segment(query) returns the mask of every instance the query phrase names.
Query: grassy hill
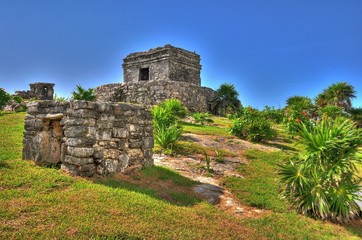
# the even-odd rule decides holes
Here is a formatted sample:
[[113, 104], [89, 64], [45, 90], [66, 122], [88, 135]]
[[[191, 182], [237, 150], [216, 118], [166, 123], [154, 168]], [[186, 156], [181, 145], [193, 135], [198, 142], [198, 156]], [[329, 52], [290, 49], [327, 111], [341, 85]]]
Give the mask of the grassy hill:
[[[231, 191], [235, 192], [242, 202], [271, 210], [261, 218], [239, 218], [224, 212], [192, 193], [191, 189], [196, 183], [168, 169], [157, 167], [148, 168], [133, 177], [131, 181], [113, 176], [100, 179], [87, 179], [69, 176], [57, 169], [38, 167], [30, 161], [21, 160], [24, 113], [0, 115], [0, 239], [171, 239], [360, 239], [362, 235], [357, 226], [344, 226], [313, 220], [290, 211], [285, 203], [279, 199], [276, 187], [275, 165], [282, 156], [277, 156], [258, 151], [251, 151], [246, 154], [253, 164], [239, 168], [241, 172], [249, 172], [245, 179], [225, 179], [225, 183]], [[188, 131], [202, 131], [203, 127], [189, 125]], [[223, 135], [227, 134], [220, 124], [217, 131]], [[208, 134], [213, 133], [213, 129], [205, 127]], [[262, 184], [265, 179], [267, 184]], [[268, 204], [264, 199], [269, 199]]]

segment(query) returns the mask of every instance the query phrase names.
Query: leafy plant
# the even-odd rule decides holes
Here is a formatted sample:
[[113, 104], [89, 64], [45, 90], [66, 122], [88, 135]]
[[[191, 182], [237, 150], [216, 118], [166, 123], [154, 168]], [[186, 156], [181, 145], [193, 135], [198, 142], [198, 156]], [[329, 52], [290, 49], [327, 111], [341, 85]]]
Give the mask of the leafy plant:
[[165, 154], [171, 154], [174, 147], [176, 143], [180, 137], [182, 133], [182, 129], [180, 128], [176, 125], [167, 126], [163, 125], [155, 125], [154, 130], [154, 136], [156, 143], [160, 145], [161, 147], [165, 152]]
[[257, 142], [274, 139], [276, 135], [276, 131], [272, 127], [270, 122], [266, 119], [263, 116], [257, 109], [249, 108], [245, 108], [242, 116], [234, 119], [232, 125], [230, 129], [230, 133], [239, 137], [250, 141]]
[[209, 174], [210, 173], [212, 172], [211, 166], [210, 168], [211, 160], [206, 151], [204, 150], [205, 161], [206, 163], [206, 168]]
[[205, 125], [205, 123], [211, 123], [214, 121], [210, 118], [212, 115], [208, 113], [205, 113], [197, 112], [192, 115], [192, 116], [194, 119], [196, 123], [200, 123], [201, 125]]
[[179, 125], [179, 121], [181, 117], [186, 116], [187, 109], [185, 108], [179, 100], [171, 99], [164, 102], [157, 106], [154, 106], [152, 110], [154, 131], [154, 137], [157, 144], [161, 147], [165, 154], [171, 154], [173, 150], [176, 143], [180, 137], [182, 133], [182, 129]]
[[4, 90], [6, 89], [0, 88], [0, 109], [2, 109], [11, 98], [11, 95]]
[[215, 150], [215, 152], [216, 156], [215, 161], [219, 163], [225, 163], [224, 154], [224, 152], [223, 151]]
[[302, 213], [318, 218], [342, 222], [356, 217], [359, 213], [360, 209], [356, 202], [361, 197], [357, 194], [362, 188], [358, 185], [360, 180], [356, 174], [356, 163], [360, 163], [362, 158], [361, 151], [361, 130], [356, 128], [352, 121], [338, 116], [336, 120], [324, 119], [318, 123], [313, 127], [308, 127], [302, 123], [300, 130], [301, 141], [306, 145], [306, 151], [296, 156], [284, 165], [281, 165], [279, 174], [283, 185], [283, 195]]
[[323, 107], [318, 110], [318, 115], [322, 117], [323, 118], [330, 118], [334, 119], [339, 116], [343, 116], [344, 115], [343, 108], [341, 107], [336, 106], [332, 105], [328, 105], [324, 107]]
[[171, 114], [178, 118], [185, 118], [187, 113], [187, 108], [177, 99], [170, 99], [166, 100], [159, 105], [160, 107], [165, 109], [171, 112]]
[[262, 115], [267, 119], [278, 124], [282, 123], [284, 118], [284, 113], [283, 109], [276, 109], [273, 107], [265, 106], [263, 110], [261, 112]]
[[97, 99], [96, 98], [93, 91], [95, 90], [91, 88], [90, 88], [87, 90], [86, 90], [82, 87], [80, 85], [76, 85], [76, 89], [72, 92], [72, 99], [77, 100], [93, 101]]
[[23, 98], [22, 98], [19, 96], [13, 96], [12, 98], [16, 103], [20, 103], [23, 102]]

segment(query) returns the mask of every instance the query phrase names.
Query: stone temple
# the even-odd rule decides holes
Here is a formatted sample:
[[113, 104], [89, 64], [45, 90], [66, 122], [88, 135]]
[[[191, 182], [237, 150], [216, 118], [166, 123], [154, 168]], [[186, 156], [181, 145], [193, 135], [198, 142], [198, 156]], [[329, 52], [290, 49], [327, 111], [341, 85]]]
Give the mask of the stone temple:
[[195, 111], [205, 112], [210, 111], [211, 106], [210, 102], [215, 96], [215, 92], [213, 89], [201, 86], [200, 71], [201, 73], [200, 55], [186, 50], [169, 45], [156, 48], [144, 52], [130, 53], [123, 61], [124, 83], [103, 85], [95, 89], [97, 100], [116, 102], [120, 101], [145, 105], [155, 105], [167, 99], [174, 98], [179, 99], [190, 111], [197, 112]]

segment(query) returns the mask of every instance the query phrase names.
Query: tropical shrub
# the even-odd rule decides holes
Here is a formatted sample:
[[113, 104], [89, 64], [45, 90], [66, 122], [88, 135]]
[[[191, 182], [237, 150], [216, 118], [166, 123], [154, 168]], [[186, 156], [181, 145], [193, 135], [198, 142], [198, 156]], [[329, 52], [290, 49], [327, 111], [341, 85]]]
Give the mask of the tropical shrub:
[[163, 149], [165, 154], [171, 154], [173, 150], [176, 143], [180, 137], [182, 133], [182, 129], [180, 128], [176, 125], [167, 126], [160, 124], [162, 125], [154, 125], [154, 138], [157, 144]]
[[23, 102], [23, 98], [22, 98], [19, 96], [13, 96], [12, 98], [16, 103], [20, 103]]
[[361, 130], [356, 128], [352, 121], [338, 116], [335, 120], [328, 119], [324, 119], [316, 123], [314, 127], [309, 127], [302, 123], [300, 129], [301, 142], [305, 144], [306, 151], [296, 156], [284, 165], [281, 165], [279, 173], [283, 186], [282, 190], [283, 194], [299, 212], [318, 218], [342, 222], [356, 217], [359, 213], [360, 209], [356, 202], [360, 198], [358, 194], [362, 187], [358, 185], [360, 180], [356, 174], [356, 163], [361, 163], [362, 159], [361, 150]]
[[336, 106], [332, 105], [328, 105], [319, 109], [318, 110], [318, 115], [323, 118], [330, 118], [334, 119], [340, 116], [344, 115], [344, 109], [341, 107]]
[[160, 107], [165, 109], [169, 111], [178, 118], [185, 118], [187, 113], [187, 108], [177, 99], [169, 99], [167, 100], [166, 100], [159, 105]]
[[358, 127], [362, 127], [362, 107], [358, 108], [351, 108], [349, 113], [351, 117], [352, 120], [355, 121]]
[[273, 107], [265, 106], [263, 110], [261, 112], [262, 115], [269, 120], [278, 124], [282, 123], [284, 119], [284, 111], [281, 109], [276, 109]]
[[214, 121], [211, 118], [212, 115], [208, 113], [205, 113], [197, 112], [192, 115], [192, 116], [194, 119], [196, 123], [200, 123], [201, 125], [205, 125], [205, 123], [211, 123]]
[[76, 89], [72, 92], [72, 99], [77, 100], [93, 101], [97, 99], [96, 98], [93, 91], [95, 91], [91, 88], [90, 88], [87, 90], [86, 90], [82, 87], [80, 85], [76, 85]]
[[270, 121], [265, 118], [258, 110], [249, 107], [244, 109], [243, 115], [238, 118], [235, 118], [230, 129], [230, 133], [248, 141], [259, 142], [274, 139], [276, 136], [276, 131], [272, 127]]
[[304, 123], [305, 125], [309, 126], [312, 124], [311, 120], [314, 114], [315, 109], [311, 99], [307, 97], [301, 96], [292, 96], [287, 99], [286, 102], [287, 105], [284, 112], [285, 116], [283, 122], [286, 126], [289, 132], [293, 135], [297, 133], [299, 128], [300, 124]]
[[0, 88], [0, 109], [2, 109], [11, 98], [11, 95], [4, 90], [3, 88]]
[[173, 99], [169, 99], [171, 100], [167, 100], [159, 105], [152, 108], [153, 121], [154, 131], [154, 138], [157, 144], [161, 147], [165, 154], [171, 154], [173, 150], [175, 145], [180, 137], [182, 133], [182, 129], [178, 123], [181, 117], [186, 116], [187, 110], [182, 104], [179, 100]]

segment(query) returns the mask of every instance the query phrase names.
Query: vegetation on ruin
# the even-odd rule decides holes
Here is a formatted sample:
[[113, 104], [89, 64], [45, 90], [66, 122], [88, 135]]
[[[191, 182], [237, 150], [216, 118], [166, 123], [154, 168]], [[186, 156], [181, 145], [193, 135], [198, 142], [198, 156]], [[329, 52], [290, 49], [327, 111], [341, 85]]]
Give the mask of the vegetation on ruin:
[[92, 88], [85, 89], [80, 85], [76, 85], [76, 89], [72, 91], [72, 96], [71, 98], [75, 100], [96, 101], [96, 96], [94, 94], [94, 89]]

